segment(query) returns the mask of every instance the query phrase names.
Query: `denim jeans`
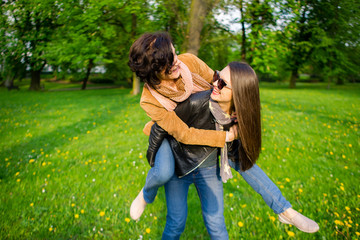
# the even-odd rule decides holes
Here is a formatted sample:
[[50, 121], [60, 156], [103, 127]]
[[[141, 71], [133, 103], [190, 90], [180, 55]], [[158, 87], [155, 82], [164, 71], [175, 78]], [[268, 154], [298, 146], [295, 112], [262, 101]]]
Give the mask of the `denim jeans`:
[[195, 185], [201, 204], [202, 210], [202, 214], [206, 227], [211, 239], [225, 240], [229, 238], [228, 235], [225, 224], [223, 212], [223, 187], [219, 172], [219, 167], [215, 165], [211, 167], [199, 168], [184, 177], [180, 178], [174, 175], [165, 185], [165, 190], [167, 206], [167, 210], [166, 225], [163, 233], [162, 238], [167, 240], [174, 239], [179, 239], [185, 228], [188, 207], [187, 202], [188, 191], [191, 184]]
[[144, 199], [147, 203], [152, 203], [157, 195], [158, 188], [162, 186], [169, 181], [174, 174], [175, 162], [171, 148], [169, 143], [167, 139], [164, 139], [155, 157], [155, 161], [154, 166], [149, 171], [147, 175], [145, 185], [143, 189]]
[[277, 214], [279, 214], [283, 212], [287, 209], [291, 207], [291, 205], [283, 196], [279, 188], [269, 178], [258, 165], [255, 164], [253, 167], [245, 171], [241, 171], [240, 164], [233, 162], [229, 159], [229, 165], [238, 172], [244, 179], [257, 193], [261, 195], [263, 199], [270, 208]]

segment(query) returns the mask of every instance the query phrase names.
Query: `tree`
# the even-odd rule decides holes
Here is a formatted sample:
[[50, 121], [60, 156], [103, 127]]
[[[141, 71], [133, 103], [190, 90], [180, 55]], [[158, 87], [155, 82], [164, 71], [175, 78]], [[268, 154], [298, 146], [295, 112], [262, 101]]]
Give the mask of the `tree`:
[[21, 62], [26, 64], [30, 68], [31, 78], [30, 90], [40, 90], [40, 74], [46, 63], [44, 56], [47, 44], [51, 41], [52, 37], [58, 26], [57, 20], [58, 14], [61, 10], [56, 2], [51, 0], [44, 0], [12, 1], [8, 1], [2, 2], [2, 17], [5, 18], [6, 33], [2, 36], [6, 46], [10, 50], [5, 52], [8, 59], [13, 57], [13, 61]]

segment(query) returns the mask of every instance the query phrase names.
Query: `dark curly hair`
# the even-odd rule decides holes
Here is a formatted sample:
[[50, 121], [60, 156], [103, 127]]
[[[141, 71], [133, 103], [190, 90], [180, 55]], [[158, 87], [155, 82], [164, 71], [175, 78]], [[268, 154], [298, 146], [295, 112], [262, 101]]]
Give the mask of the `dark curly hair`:
[[134, 42], [131, 47], [129, 53], [129, 60], [128, 64], [131, 70], [143, 81], [153, 87], [156, 85], [160, 84], [161, 80], [157, 76], [158, 73], [165, 69], [165, 73], [168, 74], [172, 66], [174, 58], [174, 55], [171, 48], [172, 42], [171, 38], [169, 34], [165, 32], [158, 32], [154, 33], [145, 33]]

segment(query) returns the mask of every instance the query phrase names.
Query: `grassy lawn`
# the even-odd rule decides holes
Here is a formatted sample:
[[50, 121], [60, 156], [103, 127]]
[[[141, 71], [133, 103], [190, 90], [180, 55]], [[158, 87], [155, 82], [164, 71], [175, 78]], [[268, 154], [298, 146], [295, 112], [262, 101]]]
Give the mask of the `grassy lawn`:
[[[0, 239], [159, 239], [165, 225], [166, 209], [164, 189], [160, 189], [155, 202], [148, 206], [139, 222], [130, 221], [129, 210], [131, 202], [143, 185], [149, 166], [146, 160], [147, 138], [142, 132], [143, 126], [149, 119], [139, 106], [140, 96], [132, 96], [129, 89], [105, 89], [78, 91], [55, 91], [29, 92], [24, 85], [17, 91], [0, 90], [0, 202]], [[285, 85], [273, 84], [261, 84], [263, 136], [263, 148], [258, 164], [280, 188], [286, 198], [292, 203], [293, 207], [320, 224], [320, 232], [313, 234], [302, 233], [293, 226], [281, 224], [274, 213], [237, 173], [233, 172], [234, 178], [224, 185], [225, 215], [227, 228], [231, 239], [360, 239], [360, 175], [359, 156], [360, 86], [353, 84], [327, 89], [325, 84], [299, 84], [298, 89], [290, 90]], [[188, 198], [189, 210], [186, 228], [181, 239], [209, 239], [202, 219], [200, 205], [196, 190], [192, 185]], [[62, 88], [54, 84], [51, 88]]]

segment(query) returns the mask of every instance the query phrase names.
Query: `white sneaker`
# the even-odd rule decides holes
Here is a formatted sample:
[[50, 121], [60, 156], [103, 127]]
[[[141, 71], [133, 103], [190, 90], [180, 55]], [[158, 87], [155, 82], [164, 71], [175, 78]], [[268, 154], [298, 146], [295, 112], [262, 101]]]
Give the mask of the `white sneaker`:
[[292, 209], [292, 210], [296, 212], [294, 216], [290, 218], [287, 217], [282, 214], [282, 213], [278, 215], [279, 221], [286, 224], [290, 224], [295, 226], [296, 227], [300, 230], [307, 233], [314, 233], [318, 231], [319, 229], [319, 225], [314, 221], [304, 216], [298, 212]]

